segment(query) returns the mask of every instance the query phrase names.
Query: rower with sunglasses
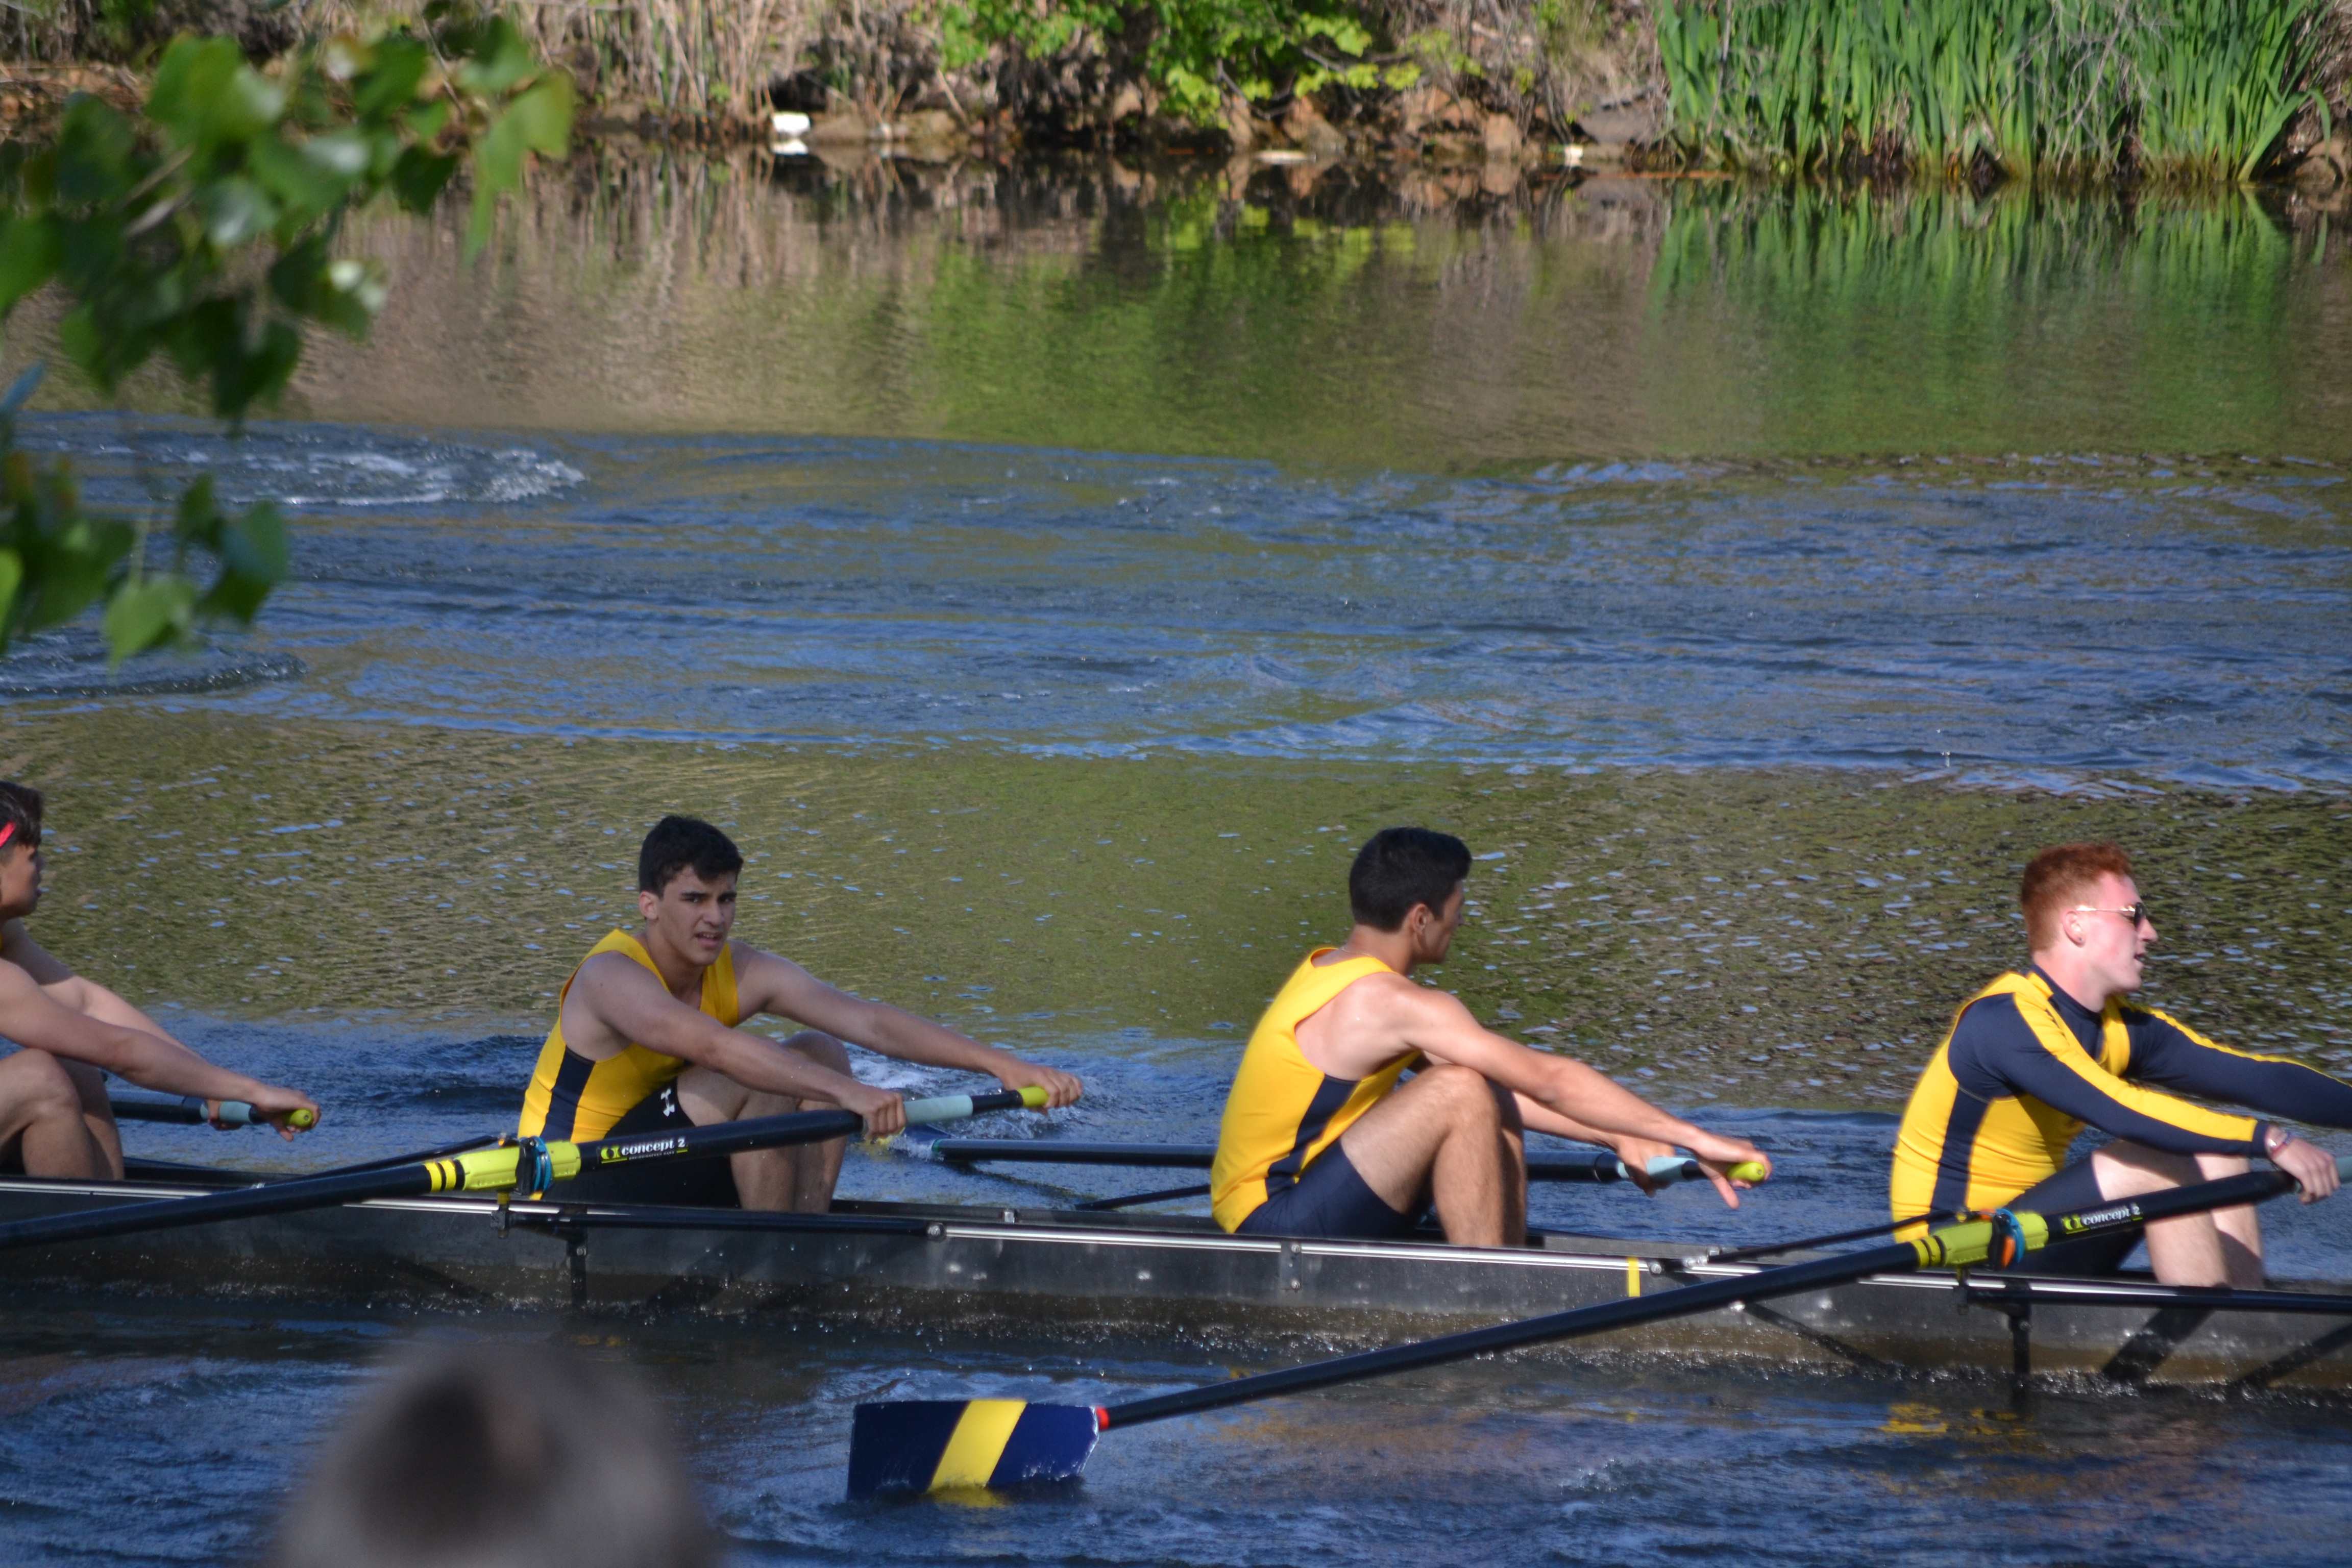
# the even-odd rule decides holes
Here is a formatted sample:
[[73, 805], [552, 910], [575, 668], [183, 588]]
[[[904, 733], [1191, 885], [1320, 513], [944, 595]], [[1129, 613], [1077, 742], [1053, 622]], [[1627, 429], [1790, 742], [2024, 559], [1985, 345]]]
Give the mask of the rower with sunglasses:
[[[2334, 1158], [2273, 1121], [2209, 1110], [2165, 1089], [2328, 1127], [2352, 1127], [2352, 1086], [2284, 1058], [2252, 1055], [2218, 1045], [2161, 1013], [2123, 1000], [2141, 984], [2143, 954], [2157, 937], [2124, 850], [2111, 843], [2073, 843], [2044, 849], [2025, 868], [2021, 891], [2032, 964], [1994, 980], [1963, 1006], [1912, 1093], [1897, 1138], [1890, 1188], [1896, 1219], [2000, 1207], [2053, 1214], [2242, 1173], [2261, 1155], [2297, 1180], [2306, 1203], [2330, 1194], [2339, 1184]], [[2253, 1207], [2246, 1206], [2158, 1222], [2146, 1227], [2150, 1263], [2160, 1281], [2176, 1285], [2259, 1287], [2263, 1279], [2261, 1229]], [[2035, 1273], [2105, 1274], [2117, 1268], [2138, 1238], [2127, 1231], [2117, 1237], [2055, 1243], [2031, 1257]], [[2087, 1124], [2115, 1139], [2069, 1164], [2067, 1150]]]

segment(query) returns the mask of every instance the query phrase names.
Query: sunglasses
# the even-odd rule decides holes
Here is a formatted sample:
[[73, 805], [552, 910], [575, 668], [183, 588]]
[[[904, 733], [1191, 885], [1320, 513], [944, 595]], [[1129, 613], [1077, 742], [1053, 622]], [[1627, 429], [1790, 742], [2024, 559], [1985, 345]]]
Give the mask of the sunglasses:
[[2067, 912], [2111, 912], [2125, 916], [2135, 930], [2143, 922], [2152, 923], [2148, 903], [2144, 899], [2131, 905], [2121, 907], [2077, 906]]

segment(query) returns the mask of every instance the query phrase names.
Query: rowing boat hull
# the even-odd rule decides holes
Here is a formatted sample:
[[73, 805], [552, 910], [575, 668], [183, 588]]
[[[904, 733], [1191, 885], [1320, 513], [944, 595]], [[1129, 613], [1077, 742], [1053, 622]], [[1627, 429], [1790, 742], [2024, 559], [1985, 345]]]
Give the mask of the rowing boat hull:
[[[396, 1200], [13, 1253], [0, 1260], [0, 1279], [13, 1288], [99, 1288], [165, 1297], [227, 1295], [379, 1304], [798, 1313], [820, 1319], [953, 1325], [966, 1331], [1180, 1331], [1262, 1342], [1374, 1343], [1551, 1311], [1750, 1269], [1742, 1266], [1677, 1267], [1660, 1247], [1552, 1235], [1541, 1250], [1457, 1247], [1434, 1242], [1345, 1243], [1231, 1237], [1185, 1218], [883, 1204], [847, 1205], [824, 1217], [515, 1203], [504, 1217], [489, 1199]], [[2021, 1355], [2033, 1372], [2135, 1384], [2224, 1384], [2352, 1392], [2352, 1315], [2195, 1301], [2138, 1281], [1968, 1282], [1934, 1273], [1891, 1277], [1618, 1332], [1564, 1349], [1570, 1354], [1638, 1352], [1840, 1367], [2015, 1375]], [[0, 1221], [190, 1193], [196, 1187], [162, 1183], [86, 1184], [0, 1178]]]

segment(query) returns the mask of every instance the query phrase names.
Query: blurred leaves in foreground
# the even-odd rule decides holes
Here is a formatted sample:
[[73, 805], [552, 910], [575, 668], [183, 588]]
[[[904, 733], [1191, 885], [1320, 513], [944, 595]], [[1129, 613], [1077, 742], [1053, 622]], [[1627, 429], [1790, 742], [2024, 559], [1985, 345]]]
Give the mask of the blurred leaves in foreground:
[[[205, 391], [210, 412], [232, 426], [282, 395], [314, 323], [362, 338], [389, 294], [381, 267], [338, 252], [345, 217], [381, 200], [427, 214], [462, 165], [469, 165], [474, 209], [465, 247], [469, 258], [488, 241], [499, 196], [520, 186], [529, 154], [562, 155], [574, 110], [569, 76], [544, 68], [509, 24], [495, 20], [480, 27], [331, 37], [262, 71], [229, 38], [180, 37], [163, 52], [143, 112], [126, 113], [90, 95], [70, 100], [47, 147], [0, 146], [0, 318], [44, 286], [65, 295], [61, 350], [110, 398], [157, 355]], [[102, 602], [102, 626], [115, 661], [158, 647], [187, 645], [204, 622], [249, 623], [289, 567], [285, 522], [269, 501], [225, 512], [208, 478], [192, 483], [165, 520], [99, 516], [84, 510], [73, 472], [62, 458], [39, 466], [16, 442], [22, 407], [40, 380], [37, 364], [0, 401], [0, 652], [19, 634], [61, 625]]]

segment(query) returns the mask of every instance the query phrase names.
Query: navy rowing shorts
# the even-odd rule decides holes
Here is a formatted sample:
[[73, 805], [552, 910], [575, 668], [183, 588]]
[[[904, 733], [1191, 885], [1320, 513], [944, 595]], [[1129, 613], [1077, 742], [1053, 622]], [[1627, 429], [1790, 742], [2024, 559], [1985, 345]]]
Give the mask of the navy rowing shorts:
[[1363, 1182], [1340, 1144], [1334, 1143], [1307, 1166], [1293, 1184], [1274, 1194], [1238, 1225], [1235, 1234], [1337, 1239], [1381, 1240], [1395, 1237], [1414, 1229], [1425, 1215], [1425, 1209], [1405, 1214], [1392, 1209]]

